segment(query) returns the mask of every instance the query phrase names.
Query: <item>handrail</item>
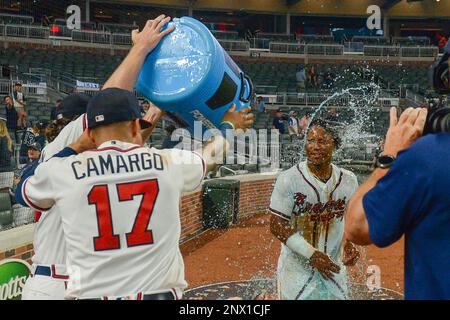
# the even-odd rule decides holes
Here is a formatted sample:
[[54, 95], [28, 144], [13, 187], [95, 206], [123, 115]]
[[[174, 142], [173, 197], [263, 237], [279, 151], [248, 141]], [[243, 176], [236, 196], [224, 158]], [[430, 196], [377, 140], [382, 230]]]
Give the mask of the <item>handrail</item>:
[[217, 40], [225, 50], [230, 51], [242, 51], [246, 52], [250, 50], [250, 44], [248, 41], [242, 40], [231, 40], [221, 39], [217, 39]]
[[238, 35], [238, 32], [236, 31], [230, 31], [214, 30], [210, 30], [211, 33], [216, 34], [214, 33], [221, 34], [229, 34]]
[[[84, 42], [114, 46], [131, 46], [131, 34], [121, 33], [113, 33], [109, 31], [75, 30], [62, 29], [63, 34], [55, 34], [51, 32], [49, 27], [45, 27], [22, 25], [7, 24], [5, 25], [0, 25], [0, 36], [7, 37], [32, 38], [45, 39], [62, 39], [67, 41], [80, 42]], [[307, 44], [297, 40], [296, 42], [271, 41], [270, 39], [258, 38], [254, 38], [252, 43], [245, 40], [217, 39], [226, 50], [235, 51], [242, 51], [246, 52], [255, 47], [268, 47], [269, 52], [277, 53], [323, 55], [344, 55], [344, 46], [340, 44], [328, 43], [329, 44], [316, 43], [311, 43]], [[360, 47], [356, 51], [361, 52], [366, 56], [385, 57], [413, 57], [433, 58], [437, 56], [439, 52], [438, 47], [430, 46], [405, 46], [363, 45], [362, 52]], [[315, 36], [318, 37], [328, 37], [326, 36]]]
[[423, 46], [410, 47], [394, 46], [385, 46], [369, 45], [365, 45], [363, 51], [365, 56], [380, 56], [387, 57], [391, 56], [406, 57], [427, 57], [429, 58], [437, 56], [439, 52], [439, 48], [432, 46], [427, 47]]
[[405, 98], [415, 104], [415, 106], [422, 106], [427, 103], [425, 97], [409, 89], [407, 89]]
[[270, 52], [277, 53], [287, 53], [308, 54], [339, 55], [343, 55], [344, 51], [344, 46], [337, 44], [312, 44], [292, 43], [274, 42], [270, 42], [269, 47]]
[[17, 18], [21, 19], [28, 20], [32, 23], [29, 24], [33, 24], [34, 22], [34, 17], [31, 16], [21, 15], [12, 14], [0, 13], [0, 17], [4, 17]]

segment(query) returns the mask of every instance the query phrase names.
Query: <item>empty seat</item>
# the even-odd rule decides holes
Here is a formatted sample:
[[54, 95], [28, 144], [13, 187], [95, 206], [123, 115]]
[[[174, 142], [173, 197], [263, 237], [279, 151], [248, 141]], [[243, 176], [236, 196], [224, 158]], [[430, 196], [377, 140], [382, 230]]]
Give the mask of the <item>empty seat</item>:
[[14, 205], [12, 210], [13, 212], [12, 214], [15, 227], [32, 223], [34, 222], [34, 210], [20, 205]]
[[6, 188], [11, 188], [13, 185], [14, 172], [1, 172], [0, 175], [0, 190]]
[[2, 230], [10, 228], [13, 226], [13, 216], [11, 208], [11, 199], [9, 193], [2, 192], [1, 194], [0, 192], [0, 230]]

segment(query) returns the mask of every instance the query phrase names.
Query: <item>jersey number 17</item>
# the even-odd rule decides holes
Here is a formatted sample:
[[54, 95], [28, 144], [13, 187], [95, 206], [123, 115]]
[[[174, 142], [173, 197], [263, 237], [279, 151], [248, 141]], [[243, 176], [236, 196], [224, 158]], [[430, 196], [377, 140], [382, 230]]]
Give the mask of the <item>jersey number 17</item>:
[[[158, 180], [149, 180], [118, 184], [116, 186], [119, 202], [128, 201], [132, 201], [135, 196], [142, 195], [142, 199], [139, 208], [132, 230], [126, 236], [127, 246], [130, 247], [153, 244], [153, 235], [151, 230], [147, 230], [154, 208], [159, 191]], [[88, 194], [88, 200], [90, 205], [95, 205], [96, 209], [99, 236], [93, 238], [94, 246], [95, 251], [100, 251], [120, 249], [120, 235], [114, 234], [108, 185], [95, 185]]]

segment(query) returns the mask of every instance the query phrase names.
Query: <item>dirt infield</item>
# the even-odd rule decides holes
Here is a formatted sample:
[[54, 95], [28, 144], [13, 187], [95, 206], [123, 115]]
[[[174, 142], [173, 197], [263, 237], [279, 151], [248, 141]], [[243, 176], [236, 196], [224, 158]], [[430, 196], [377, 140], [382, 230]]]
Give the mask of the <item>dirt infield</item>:
[[[269, 215], [258, 215], [242, 222], [238, 225], [226, 230], [209, 230], [198, 237], [182, 245], [181, 249], [184, 257], [186, 273], [186, 278], [191, 288], [213, 283], [275, 277], [277, 261], [281, 243], [271, 235], [269, 228]], [[383, 287], [403, 293], [403, 240], [385, 249], [380, 249], [373, 246], [366, 248], [361, 262], [348, 270], [353, 282], [366, 283], [367, 274], [367, 267], [371, 265], [379, 266], [381, 273], [381, 283]]]

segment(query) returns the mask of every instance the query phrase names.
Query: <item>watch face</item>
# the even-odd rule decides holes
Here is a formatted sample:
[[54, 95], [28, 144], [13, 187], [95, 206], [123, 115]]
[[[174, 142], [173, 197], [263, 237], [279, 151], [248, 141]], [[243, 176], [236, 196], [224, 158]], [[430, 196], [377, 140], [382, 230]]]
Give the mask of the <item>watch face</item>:
[[383, 155], [378, 157], [378, 167], [383, 168], [390, 167], [393, 163], [395, 159], [394, 157], [386, 155]]

